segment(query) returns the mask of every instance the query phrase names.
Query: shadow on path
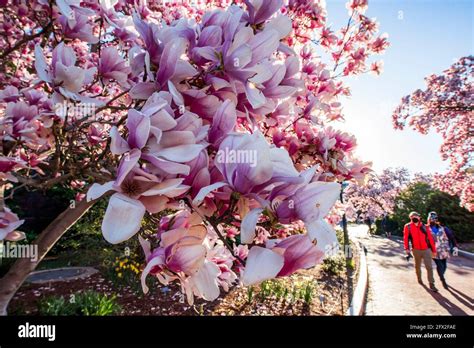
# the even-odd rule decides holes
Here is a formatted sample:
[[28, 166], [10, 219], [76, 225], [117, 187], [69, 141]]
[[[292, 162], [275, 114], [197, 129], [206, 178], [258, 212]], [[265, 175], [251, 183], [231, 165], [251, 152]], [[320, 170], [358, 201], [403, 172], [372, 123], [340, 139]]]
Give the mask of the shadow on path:
[[468, 315], [465, 311], [444, 297], [440, 293], [436, 293], [432, 291], [425, 285], [423, 285], [423, 286], [428, 293], [444, 308], [452, 315]]
[[462, 303], [467, 307], [472, 310], [474, 310], [474, 304], [473, 299], [462, 292], [456, 289], [451, 286], [447, 289], [458, 301]]

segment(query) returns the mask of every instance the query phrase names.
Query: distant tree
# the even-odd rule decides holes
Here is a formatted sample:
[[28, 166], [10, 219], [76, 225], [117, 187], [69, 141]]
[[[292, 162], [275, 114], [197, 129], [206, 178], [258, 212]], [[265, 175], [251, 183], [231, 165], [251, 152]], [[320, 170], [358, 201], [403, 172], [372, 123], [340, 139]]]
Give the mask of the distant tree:
[[350, 220], [362, 220], [368, 224], [370, 229], [372, 229], [371, 221], [372, 222], [393, 212], [395, 199], [401, 190], [405, 188], [410, 181], [410, 174], [406, 168], [387, 168], [379, 176], [372, 171], [367, 177], [366, 182], [362, 185], [356, 182], [351, 182], [344, 192], [347, 210], [354, 213], [348, 215]]
[[459, 198], [448, 194], [432, 187], [427, 182], [416, 182], [411, 184], [398, 195], [395, 199], [395, 205], [392, 217], [390, 218], [398, 224], [399, 233], [403, 225], [408, 222], [408, 215], [410, 211], [416, 211], [421, 214], [423, 220], [426, 222], [426, 217], [430, 211], [437, 211], [441, 222], [445, 223], [449, 228], [453, 230], [458, 241], [466, 242], [474, 240], [474, 213], [470, 212], [459, 205]]
[[433, 130], [440, 134], [443, 142], [440, 151], [443, 160], [449, 160], [449, 169], [447, 173], [439, 174], [434, 177], [435, 186], [448, 193], [460, 197], [460, 203], [470, 211], [474, 211], [474, 175], [473, 158], [474, 102], [474, 55], [461, 58], [448, 69], [437, 75], [433, 74], [425, 78], [426, 86], [425, 90], [418, 89], [408, 96], [403, 97], [400, 104], [393, 113], [393, 126], [397, 129], [411, 128], [423, 134]]

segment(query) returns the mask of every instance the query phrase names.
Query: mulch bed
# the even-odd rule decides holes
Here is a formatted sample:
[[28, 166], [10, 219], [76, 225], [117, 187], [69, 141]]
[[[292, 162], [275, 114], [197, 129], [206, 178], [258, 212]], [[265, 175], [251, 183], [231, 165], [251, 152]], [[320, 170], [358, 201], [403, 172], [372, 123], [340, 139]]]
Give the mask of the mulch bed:
[[[37, 303], [40, 298], [53, 295], [58, 296], [63, 296], [67, 299], [70, 295], [81, 291], [92, 290], [105, 294], [116, 295], [116, 299], [122, 308], [120, 315], [157, 315], [161, 316], [172, 315], [192, 316], [203, 315], [225, 316], [232, 315], [343, 315], [348, 308], [352, 291], [351, 283], [355, 285], [354, 271], [346, 269], [338, 275], [328, 274], [318, 266], [312, 269], [300, 271], [289, 277], [278, 279], [279, 287], [290, 289], [288, 294], [275, 293], [271, 291], [264, 296], [260, 285], [252, 287], [253, 291], [241, 286], [234, 286], [227, 294], [222, 291], [221, 297], [212, 302], [196, 300], [193, 306], [189, 306], [187, 302], [183, 297], [177, 284], [156, 287], [146, 296], [129, 287], [116, 288], [113, 283], [99, 273], [86, 279], [57, 282], [52, 282], [48, 284], [24, 284], [16, 294], [9, 307], [9, 313], [19, 315], [38, 315]], [[309, 284], [313, 287], [311, 299], [295, 298], [291, 293], [291, 289], [299, 286]], [[358, 260], [356, 255], [354, 264], [358, 265]]]

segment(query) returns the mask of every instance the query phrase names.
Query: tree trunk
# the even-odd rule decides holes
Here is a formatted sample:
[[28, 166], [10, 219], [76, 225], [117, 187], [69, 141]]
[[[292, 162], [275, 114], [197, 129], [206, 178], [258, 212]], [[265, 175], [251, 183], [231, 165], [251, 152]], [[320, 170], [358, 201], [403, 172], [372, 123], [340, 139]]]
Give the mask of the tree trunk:
[[348, 260], [352, 259], [352, 253], [350, 250], [350, 240], [348, 231], [346, 214], [344, 213], [342, 217], [342, 223], [344, 239], [344, 252]]
[[[346, 257], [346, 261], [352, 259], [352, 254], [349, 247], [350, 245], [350, 241], [347, 224], [347, 220], [345, 212], [344, 212], [342, 216], [342, 224], [344, 241], [344, 252]], [[344, 202], [343, 197], [343, 185], [341, 185], [340, 198], [341, 203], [343, 203]]]
[[97, 200], [88, 202], [84, 199], [74, 207], [70, 207], [63, 212], [53, 221], [45, 229], [36, 239], [33, 244], [37, 245], [38, 251], [38, 256], [36, 261], [26, 258], [21, 258], [16, 261], [0, 281], [0, 315], [7, 315], [7, 309], [9, 302], [28, 276], [37, 266], [49, 251], [68, 229], [72, 226], [95, 204]]

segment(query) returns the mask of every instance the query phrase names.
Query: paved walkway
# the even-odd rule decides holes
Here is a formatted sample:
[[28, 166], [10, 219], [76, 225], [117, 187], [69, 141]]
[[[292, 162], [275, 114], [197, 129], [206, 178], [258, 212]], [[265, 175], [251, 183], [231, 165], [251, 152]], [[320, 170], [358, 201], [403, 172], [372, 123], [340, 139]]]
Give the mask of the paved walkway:
[[[369, 271], [369, 293], [366, 314], [371, 315], [474, 315], [474, 261], [461, 257], [453, 257], [448, 260], [448, 269], [445, 276], [450, 288], [447, 290], [442, 287], [437, 274], [434, 262], [433, 263], [436, 285], [440, 293], [433, 293], [425, 286], [417, 284], [413, 258], [408, 263], [403, 256], [403, 248], [402, 241], [367, 235], [367, 226], [360, 226], [350, 227], [350, 234], [364, 244], [367, 250], [367, 259]], [[422, 264], [423, 279], [427, 285], [426, 272]]]

